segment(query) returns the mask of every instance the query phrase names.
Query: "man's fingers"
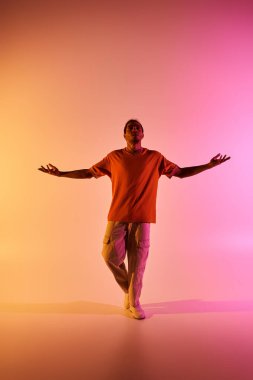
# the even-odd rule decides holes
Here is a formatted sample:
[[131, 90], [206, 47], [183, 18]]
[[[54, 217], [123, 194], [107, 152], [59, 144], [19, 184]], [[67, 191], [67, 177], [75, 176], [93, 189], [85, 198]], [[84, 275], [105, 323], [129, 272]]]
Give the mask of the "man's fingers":
[[222, 156], [220, 153], [218, 154], [211, 159], [211, 161], [216, 162], [214, 163], [218, 164], [222, 163], [230, 159], [230, 157], [227, 157], [227, 155]]
[[55, 171], [53, 172], [57, 171], [58, 173], [58, 168], [51, 164], [48, 165], [50, 165], [52, 169], [51, 170]]
[[48, 172], [48, 171], [45, 167], [41, 166], [40, 170], [45, 171], [43, 172]]
[[218, 165], [230, 159], [231, 158], [226, 156], [228, 155], [225, 155], [223, 156], [219, 154], [215, 156], [211, 161], [212, 161]]
[[42, 166], [37, 170], [43, 171], [41, 172], [49, 173], [48, 169], [47, 169]]
[[[54, 175], [58, 175], [59, 170], [54, 166], [52, 164], [48, 164], [47, 166], [46, 164], [47, 168], [45, 168], [45, 167], [41, 165], [41, 167], [37, 170], [40, 170], [46, 173]], [[52, 167], [49, 167], [50, 166]]]
[[59, 175], [59, 171], [58, 168], [53, 165], [49, 163], [47, 166], [46, 164], [47, 168], [48, 169], [45, 169], [46, 172], [53, 175]]
[[220, 155], [220, 153], [218, 154], [212, 158], [212, 161], [218, 159], [218, 158]]
[[53, 173], [53, 171], [50, 167], [49, 169], [49, 165], [47, 165], [48, 173], [51, 174]]

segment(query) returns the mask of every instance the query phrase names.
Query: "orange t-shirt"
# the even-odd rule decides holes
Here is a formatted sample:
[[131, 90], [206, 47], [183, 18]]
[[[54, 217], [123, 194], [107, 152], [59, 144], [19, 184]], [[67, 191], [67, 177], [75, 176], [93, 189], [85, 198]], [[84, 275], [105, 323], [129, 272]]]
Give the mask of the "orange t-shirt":
[[159, 178], [163, 174], [171, 178], [179, 166], [167, 160], [160, 152], [145, 148], [139, 153], [132, 153], [124, 149], [115, 150], [110, 153], [102, 160], [89, 169], [94, 177], [98, 178], [107, 174], [111, 179], [112, 183], [112, 201], [108, 216], [108, 221], [137, 222], [156, 223], [156, 202], [158, 182]]

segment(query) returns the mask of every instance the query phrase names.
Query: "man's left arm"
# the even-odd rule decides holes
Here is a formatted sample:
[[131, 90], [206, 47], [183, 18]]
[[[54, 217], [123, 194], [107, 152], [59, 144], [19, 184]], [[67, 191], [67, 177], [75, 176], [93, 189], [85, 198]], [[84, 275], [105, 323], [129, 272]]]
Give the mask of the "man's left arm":
[[179, 170], [177, 170], [171, 175], [181, 178], [183, 178], [195, 175], [200, 173], [208, 169], [210, 169], [230, 159], [230, 157], [228, 157], [225, 155], [223, 156], [219, 153], [211, 159], [209, 163], [202, 165], [197, 166], [180, 168], [178, 167]]

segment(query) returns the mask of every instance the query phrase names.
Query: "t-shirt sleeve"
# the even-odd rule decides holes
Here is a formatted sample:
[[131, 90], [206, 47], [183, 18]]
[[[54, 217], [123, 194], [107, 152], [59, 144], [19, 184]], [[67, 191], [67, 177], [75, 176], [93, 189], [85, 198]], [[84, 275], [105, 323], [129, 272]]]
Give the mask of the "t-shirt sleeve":
[[89, 170], [95, 178], [98, 178], [102, 176], [107, 175], [110, 177], [111, 177], [111, 165], [109, 155], [107, 155], [107, 156], [97, 163], [90, 168], [89, 169]]
[[159, 173], [161, 177], [161, 175], [165, 175], [169, 178], [170, 178], [178, 171], [179, 167], [174, 163], [168, 160], [163, 156], [161, 154], [161, 160], [159, 168]]

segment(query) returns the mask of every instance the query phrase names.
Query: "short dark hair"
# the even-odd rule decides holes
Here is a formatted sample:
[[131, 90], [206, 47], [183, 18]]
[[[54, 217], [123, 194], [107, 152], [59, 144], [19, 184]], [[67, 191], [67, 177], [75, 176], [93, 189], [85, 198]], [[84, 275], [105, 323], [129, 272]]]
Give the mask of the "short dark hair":
[[143, 126], [142, 125], [138, 120], [134, 119], [130, 119], [130, 121], [129, 119], [125, 125], [124, 130], [124, 135], [126, 132], [126, 130], [129, 125], [136, 124], [140, 125], [142, 129], [142, 132], [144, 132]]

